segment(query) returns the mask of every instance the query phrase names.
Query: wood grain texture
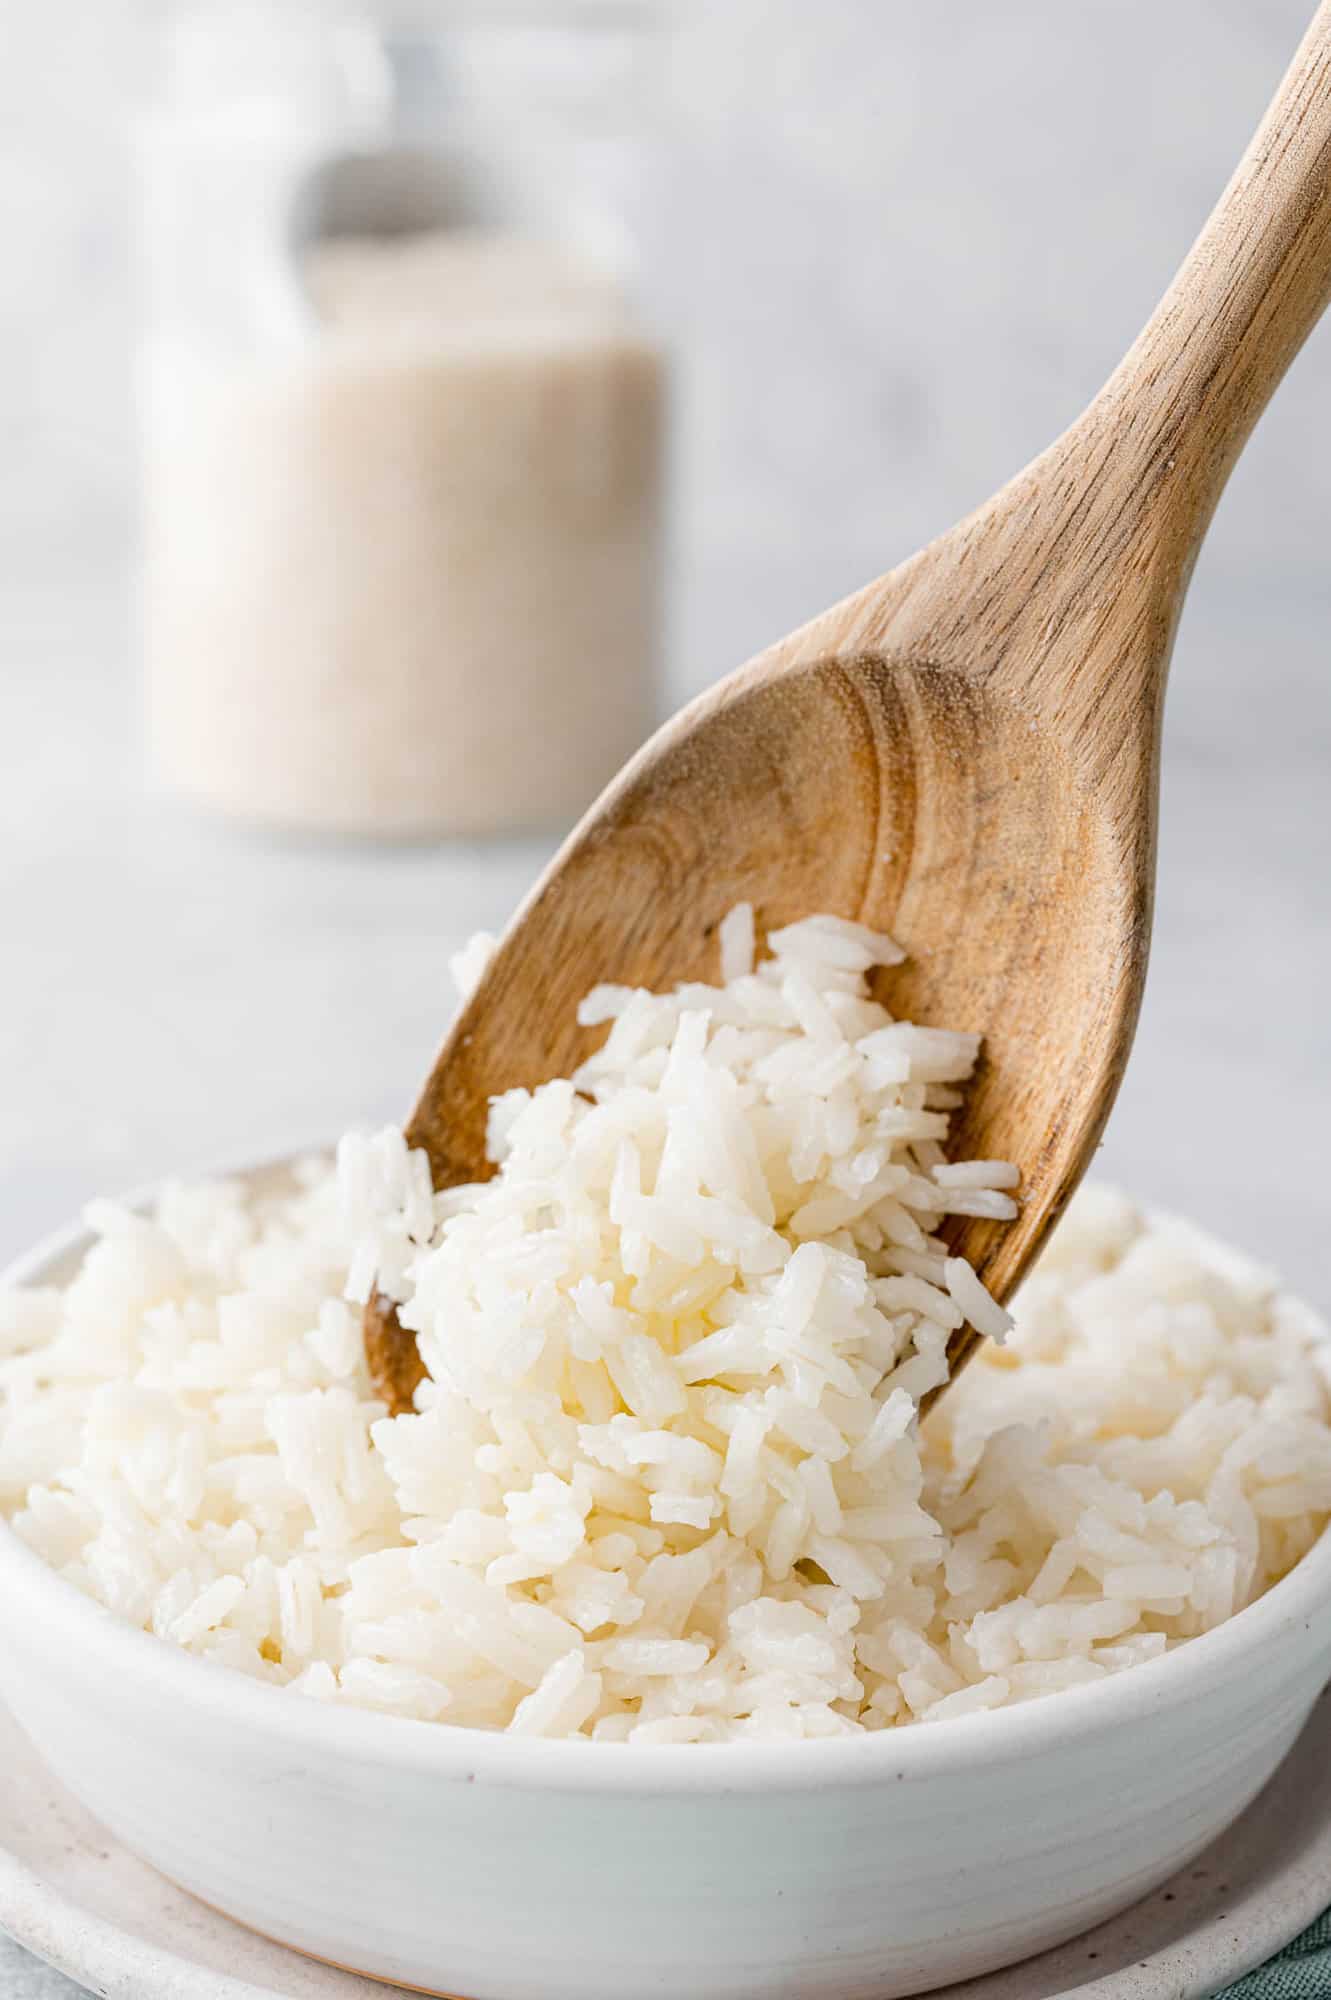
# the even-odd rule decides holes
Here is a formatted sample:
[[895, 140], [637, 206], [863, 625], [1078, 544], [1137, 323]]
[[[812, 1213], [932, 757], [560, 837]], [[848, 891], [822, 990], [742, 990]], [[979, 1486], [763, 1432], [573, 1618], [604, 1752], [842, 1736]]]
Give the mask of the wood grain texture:
[[[912, 956], [885, 980], [881, 996], [900, 1017], [984, 1034], [983, 1059], [954, 1138], [957, 1155], [1013, 1159], [1023, 1172], [1022, 1216], [1011, 1226], [955, 1219], [947, 1235], [999, 1298], [1010, 1296], [1089, 1164], [1123, 1075], [1140, 1006], [1151, 930], [1161, 709], [1173, 640], [1195, 557], [1227, 478], [1260, 414], [1331, 295], [1331, 0], [1324, 1], [1251, 146], [1161, 305], [1115, 374], [1076, 424], [977, 512], [905, 563], [761, 655], [658, 731], [575, 831], [511, 924], [480, 986], [456, 1019], [406, 1130], [429, 1153], [438, 1186], [485, 1177], [484, 1118], [491, 1094], [568, 1073], [596, 1040], [575, 1025], [576, 1002], [599, 979], [658, 987], [716, 974], [715, 928], [735, 901], [751, 900], [765, 928], [825, 910], [890, 930]], [[414, 1343], [380, 1300], [367, 1313], [367, 1351], [379, 1388], [394, 1409], [406, 1408], [421, 1373]], [[977, 1339], [968, 1327], [953, 1339], [954, 1369]]]

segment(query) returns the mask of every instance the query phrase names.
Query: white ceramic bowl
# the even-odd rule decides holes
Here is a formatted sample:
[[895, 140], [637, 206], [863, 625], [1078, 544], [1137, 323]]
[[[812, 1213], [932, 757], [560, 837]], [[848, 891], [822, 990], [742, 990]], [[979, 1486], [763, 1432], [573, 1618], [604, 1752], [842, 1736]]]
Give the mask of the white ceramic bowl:
[[[0, 1691], [58, 1776], [121, 1841], [222, 1912], [301, 1950], [403, 1985], [480, 2000], [883, 2000], [984, 1971], [1054, 1945], [1127, 1906], [1200, 1852], [1251, 1801], [1292, 1745], [1331, 1671], [1331, 1534], [1265, 1598], [1217, 1631], [1122, 1675], [1015, 1708], [861, 1738], [804, 1744], [640, 1747], [533, 1741], [324, 1707], [201, 1662], [113, 1620], [44, 1566], [0, 1524]], [[6, 1273], [9, 1282], [61, 1282], [87, 1241], [71, 1230]]]

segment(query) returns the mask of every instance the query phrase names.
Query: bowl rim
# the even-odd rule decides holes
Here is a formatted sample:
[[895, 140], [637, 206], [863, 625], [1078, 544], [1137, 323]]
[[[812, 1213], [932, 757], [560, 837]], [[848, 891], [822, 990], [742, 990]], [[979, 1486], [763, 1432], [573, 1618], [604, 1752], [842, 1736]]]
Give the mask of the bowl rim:
[[[1226, 1622], [1155, 1659], [1088, 1683], [1002, 1708], [850, 1737], [713, 1744], [595, 1744], [584, 1740], [528, 1738], [440, 1721], [431, 1722], [307, 1698], [196, 1656], [120, 1619], [83, 1593], [27, 1546], [0, 1513], [0, 1598], [11, 1615], [10, 1632], [23, 1625], [41, 1632], [40, 1650], [58, 1646], [90, 1677], [107, 1671], [177, 1707], [273, 1740], [277, 1751], [317, 1753], [322, 1766], [366, 1762], [448, 1781], [585, 1793], [686, 1794], [773, 1791], [924, 1781], [1022, 1760], [1130, 1728], [1152, 1715], [1196, 1703], [1253, 1674], [1260, 1659], [1288, 1661], [1289, 1641], [1314, 1632], [1327, 1657], [1323, 1681], [1331, 1680], [1331, 1524], [1287, 1575]], [[50, 1233], [0, 1271], [0, 1288], [31, 1287], [90, 1245], [94, 1234], [81, 1219]], [[315, 1148], [234, 1166], [213, 1178], [257, 1177], [318, 1153]], [[171, 1176], [116, 1199], [139, 1210], [150, 1205]], [[13, 1645], [0, 1634], [0, 1656]]]

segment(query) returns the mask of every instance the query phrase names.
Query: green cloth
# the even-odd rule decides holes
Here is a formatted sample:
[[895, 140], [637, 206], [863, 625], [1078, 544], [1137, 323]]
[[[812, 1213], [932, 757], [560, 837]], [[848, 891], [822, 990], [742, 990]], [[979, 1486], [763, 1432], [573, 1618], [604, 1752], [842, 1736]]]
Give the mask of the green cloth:
[[1329, 1910], [1277, 1957], [1225, 1990], [1219, 2000], [1331, 2000], [1331, 1910]]

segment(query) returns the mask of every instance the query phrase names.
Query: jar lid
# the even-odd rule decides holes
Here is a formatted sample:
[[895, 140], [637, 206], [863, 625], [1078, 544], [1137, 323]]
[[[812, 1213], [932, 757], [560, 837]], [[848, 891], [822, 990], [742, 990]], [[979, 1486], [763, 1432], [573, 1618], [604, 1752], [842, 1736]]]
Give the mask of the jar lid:
[[186, 116], [216, 118], [227, 103], [263, 101], [375, 132], [424, 90], [432, 115], [444, 97], [476, 107], [488, 104], [524, 115], [616, 116], [632, 123], [652, 41], [681, 14], [681, 0], [282, 0], [154, 0], [163, 38], [163, 98]]
[[[603, 27], [664, 25], [681, 11], [681, 0], [364, 0], [366, 10], [377, 20], [423, 30], [461, 20], [479, 26], [488, 23], [559, 28], [571, 26]], [[351, 11], [357, 11], [357, 0], [347, 0]]]
[[290, 0], [278, 9], [268, 0], [161, 0], [157, 10], [162, 35], [159, 80], [165, 98], [182, 110], [202, 116], [237, 98], [281, 100], [284, 104], [359, 112], [371, 123], [383, 113], [389, 82], [373, 19], [362, 9], [310, 0]]

